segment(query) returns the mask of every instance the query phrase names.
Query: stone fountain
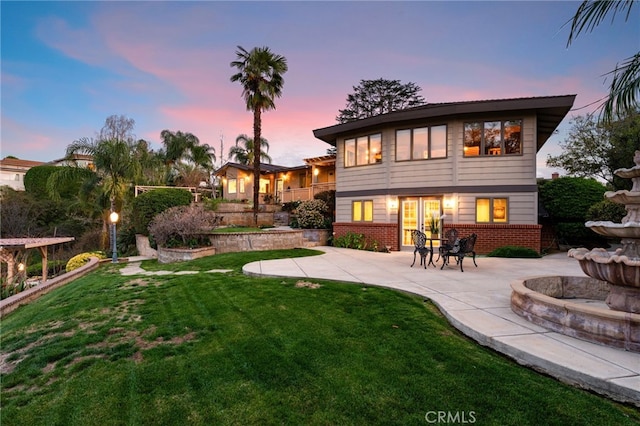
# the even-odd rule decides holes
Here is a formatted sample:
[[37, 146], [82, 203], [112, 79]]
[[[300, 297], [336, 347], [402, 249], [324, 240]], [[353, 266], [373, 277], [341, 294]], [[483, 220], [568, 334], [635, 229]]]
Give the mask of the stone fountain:
[[515, 313], [536, 324], [566, 335], [604, 345], [640, 353], [640, 151], [636, 151], [634, 157], [635, 167], [616, 170], [616, 176], [633, 179], [632, 191], [606, 192], [605, 197], [617, 203], [624, 204], [627, 212], [621, 224], [608, 221], [588, 222], [585, 225], [601, 235], [620, 238], [623, 246], [612, 253], [600, 248], [590, 250], [583, 248], [569, 250], [569, 256], [577, 259], [586, 276], [541, 276], [525, 278], [512, 283], [511, 308]]
[[606, 198], [616, 203], [625, 205], [627, 215], [622, 219], [622, 223], [614, 223], [609, 221], [587, 222], [586, 226], [603, 236], [621, 238], [622, 247], [613, 252], [598, 248], [589, 251], [583, 248], [570, 250], [568, 254], [578, 260], [583, 271], [589, 276], [609, 283], [609, 293], [606, 299], [606, 304], [613, 310], [634, 313], [640, 313], [640, 151], [636, 151], [634, 157], [635, 166], [628, 169], [619, 169], [615, 171], [616, 175], [623, 178], [630, 178], [633, 183], [632, 189], [605, 193]]

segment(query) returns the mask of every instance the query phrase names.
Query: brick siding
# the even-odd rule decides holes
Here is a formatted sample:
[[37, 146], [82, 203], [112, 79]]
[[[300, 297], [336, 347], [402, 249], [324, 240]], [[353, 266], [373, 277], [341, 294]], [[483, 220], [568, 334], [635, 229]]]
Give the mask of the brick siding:
[[[456, 228], [462, 237], [474, 233], [478, 235], [475, 249], [478, 254], [487, 254], [496, 248], [509, 245], [527, 247], [541, 253], [542, 225], [494, 224], [451, 224], [447, 223], [444, 230]], [[398, 224], [370, 223], [333, 223], [334, 237], [342, 236], [349, 232], [364, 234], [368, 241], [377, 241], [381, 248], [388, 246], [394, 251], [399, 250], [399, 228]]]

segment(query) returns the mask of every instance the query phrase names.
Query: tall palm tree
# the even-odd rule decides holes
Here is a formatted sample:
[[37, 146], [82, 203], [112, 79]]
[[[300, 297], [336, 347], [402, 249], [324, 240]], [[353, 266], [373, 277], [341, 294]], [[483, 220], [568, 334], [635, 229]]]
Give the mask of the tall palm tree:
[[[236, 54], [236, 60], [231, 62], [230, 66], [237, 68], [238, 72], [230, 77], [232, 82], [239, 81], [243, 89], [242, 95], [246, 103], [247, 110], [253, 112], [253, 141], [261, 141], [261, 117], [262, 111], [275, 109], [274, 99], [281, 96], [284, 81], [282, 76], [288, 69], [286, 57], [272, 53], [268, 47], [254, 48], [249, 52], [239, 45]], [[254, 173], [253, 203], [254, 221], [257, 226], [259, 203], [260, 157], [261, 149], [254, 149], [253, 169]]]
[[[235, 159], [236, 162], [246, 165], [252, 165], [254, 161], [254, 141], [245, 134], [241, 134], [236, 139], [236, 144], [229, 149], [229, 159]], [[271, 164], [272, 160], [268, 154], [269, 144], [265, 138], [261, 138], [260, 149], [260, 162], [265, 163], [265, 162]]]
[[[609, 124], [617, 118], [621, 118], [637, 111], [640, 92], [640, 51], [625, 60], [612, 71], [606, 74], [612, 76], [609, 93], [603, 100], [601, 107], [602, 113], [602, 121]], [[584, 0], [571, 20], [571, 28], [567, 43], [568, 47], [578, 35], [584, 31], [591, 31], [605, 19], [607, 15], [611, 15], [612, 21], [619, 12], [624, 16], [625, 21], [632, 17], [631, 8], [639, 3], [637, 1], [627, 0], [604, 1], [600, 0]]]

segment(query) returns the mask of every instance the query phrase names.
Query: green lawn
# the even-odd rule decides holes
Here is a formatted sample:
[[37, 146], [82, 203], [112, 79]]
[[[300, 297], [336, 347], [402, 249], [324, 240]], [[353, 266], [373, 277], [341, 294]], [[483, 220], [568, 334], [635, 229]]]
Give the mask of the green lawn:
[[258, 259], [311, 255], [316, 251], [298, 250], [225, 254], [174, 265], [142, 264], [145, 269], [199, 270], [234, 269], [233, 273], [123, 277], [117, 272], [123, 265], [105, 264], [97, 271], [47, 295], [2, 320], [1, 353], [3, 359], [1, 425], [232, 425], [309, 424], [316, 425], [427, 424], [426, 413], [449, 412], [459, 420], [480, 425], [629, 425], [640, 423], [640, 411], [564, 384], [523, 367], [471, 341], [452, 328], [434, 306], [420, 298], [389, 290], [342, 283], [247, 277], [241, 274], [241, 265]]

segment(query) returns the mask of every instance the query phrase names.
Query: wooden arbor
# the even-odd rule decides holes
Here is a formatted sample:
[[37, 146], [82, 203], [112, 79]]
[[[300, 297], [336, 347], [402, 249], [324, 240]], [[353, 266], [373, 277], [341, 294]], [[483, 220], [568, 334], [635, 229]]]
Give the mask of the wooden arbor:
[[74, 237], [54, 237], [50, 238], [12, 238], [4, 239], [0, 238], [0, 262], [7, 263], [7, 282], [11, 282], [14, 276], [16, 267], [16, 256], [21, 253], [29, 249], [35, 248], [39, 249], [42, 256], [42, 282], [46, 281], [48, 269], [47, 262], [48, 258], [47, 247], [73, 241]]

